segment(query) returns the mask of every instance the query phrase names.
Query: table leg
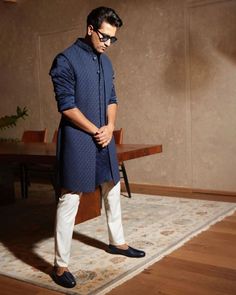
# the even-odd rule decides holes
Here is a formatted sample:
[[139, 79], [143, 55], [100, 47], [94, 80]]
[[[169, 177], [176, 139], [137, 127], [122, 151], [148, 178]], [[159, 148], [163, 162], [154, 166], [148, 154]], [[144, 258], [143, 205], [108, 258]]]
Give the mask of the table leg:
[[90, 193], [86, 193], [82, 194], [80, 201], [80, 203], [75, 222], [75, 224], [81, 223], [87, 220], [89, 220], [101, 215], [101, 195], [100, 188], [97, 188], [95, 192]]

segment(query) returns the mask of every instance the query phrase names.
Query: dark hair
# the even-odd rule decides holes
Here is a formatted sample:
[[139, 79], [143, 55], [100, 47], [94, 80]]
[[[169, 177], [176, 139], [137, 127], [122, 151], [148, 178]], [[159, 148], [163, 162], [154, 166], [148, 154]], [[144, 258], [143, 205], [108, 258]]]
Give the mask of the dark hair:
[[102, 23], [105, 21], [113, 26], [117, 27], [117, 28], [122, 26], [123, 22], [122, 21], [115, 11], [113, 9], [106, 7], [99, 7], [91, 11], [87, 18], [87, 26], [92, 25], [94, 29], [100, 29]]

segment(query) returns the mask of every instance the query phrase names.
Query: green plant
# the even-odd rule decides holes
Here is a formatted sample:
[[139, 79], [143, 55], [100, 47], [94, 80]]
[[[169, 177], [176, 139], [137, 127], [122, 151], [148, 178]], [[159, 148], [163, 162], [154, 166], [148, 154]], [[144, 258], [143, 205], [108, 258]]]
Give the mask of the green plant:
[[[19, 106], [17, 106], [16, 113], [16, 115], [6, 116], [0, 117], [0, 130], [3, 130], [9, 128], [15, 127], [19, 119], [25, 119], [26, 116], [28, 116], [28, 111], [26, 107], [25, 106], [22, 110]], [[18, 141], [18, 139], [8, 138], [0, 138], [0, 141]]]
[[28, 111], [25, 106], [23, 109], [23, 110], [18, 106], [17, 105], [16, 114], [17, 115], [15, 115], [0, 117], [0, 130], [1, 130], [12, 127], [16, 126], [17, 121], [21, 118], [24, 119], [25, 119], [26, 116], [28, 116]]

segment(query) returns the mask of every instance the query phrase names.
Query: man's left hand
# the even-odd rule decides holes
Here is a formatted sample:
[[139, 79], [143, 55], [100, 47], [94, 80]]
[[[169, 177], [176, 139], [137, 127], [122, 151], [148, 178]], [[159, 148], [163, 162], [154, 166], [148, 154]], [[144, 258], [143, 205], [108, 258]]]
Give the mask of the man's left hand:
[[103, 147], [105, 147], [109, 144], [111, 140], [113, 135], [113, 131], [114, 129], [113, 127], [109, 125], [104, 125], [106, 126], [103, 126], [98, 130], [94, 136], [95, 139], [97, 143]]

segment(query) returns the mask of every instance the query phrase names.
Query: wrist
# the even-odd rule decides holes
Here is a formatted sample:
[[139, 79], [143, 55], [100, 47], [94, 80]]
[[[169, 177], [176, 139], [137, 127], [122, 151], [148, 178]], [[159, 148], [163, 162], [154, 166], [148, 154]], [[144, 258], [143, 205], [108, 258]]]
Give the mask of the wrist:
[[99, 130], [97, 127], [96, 129], [95, 129], [91, 132], [93, 136], [97, 135]]
[[107, 127], [108, 125], [108, 127], [111, 131], [112, 132], [113, 132], [115, 128], [114, 124], [110, 123], [108, 123]]

